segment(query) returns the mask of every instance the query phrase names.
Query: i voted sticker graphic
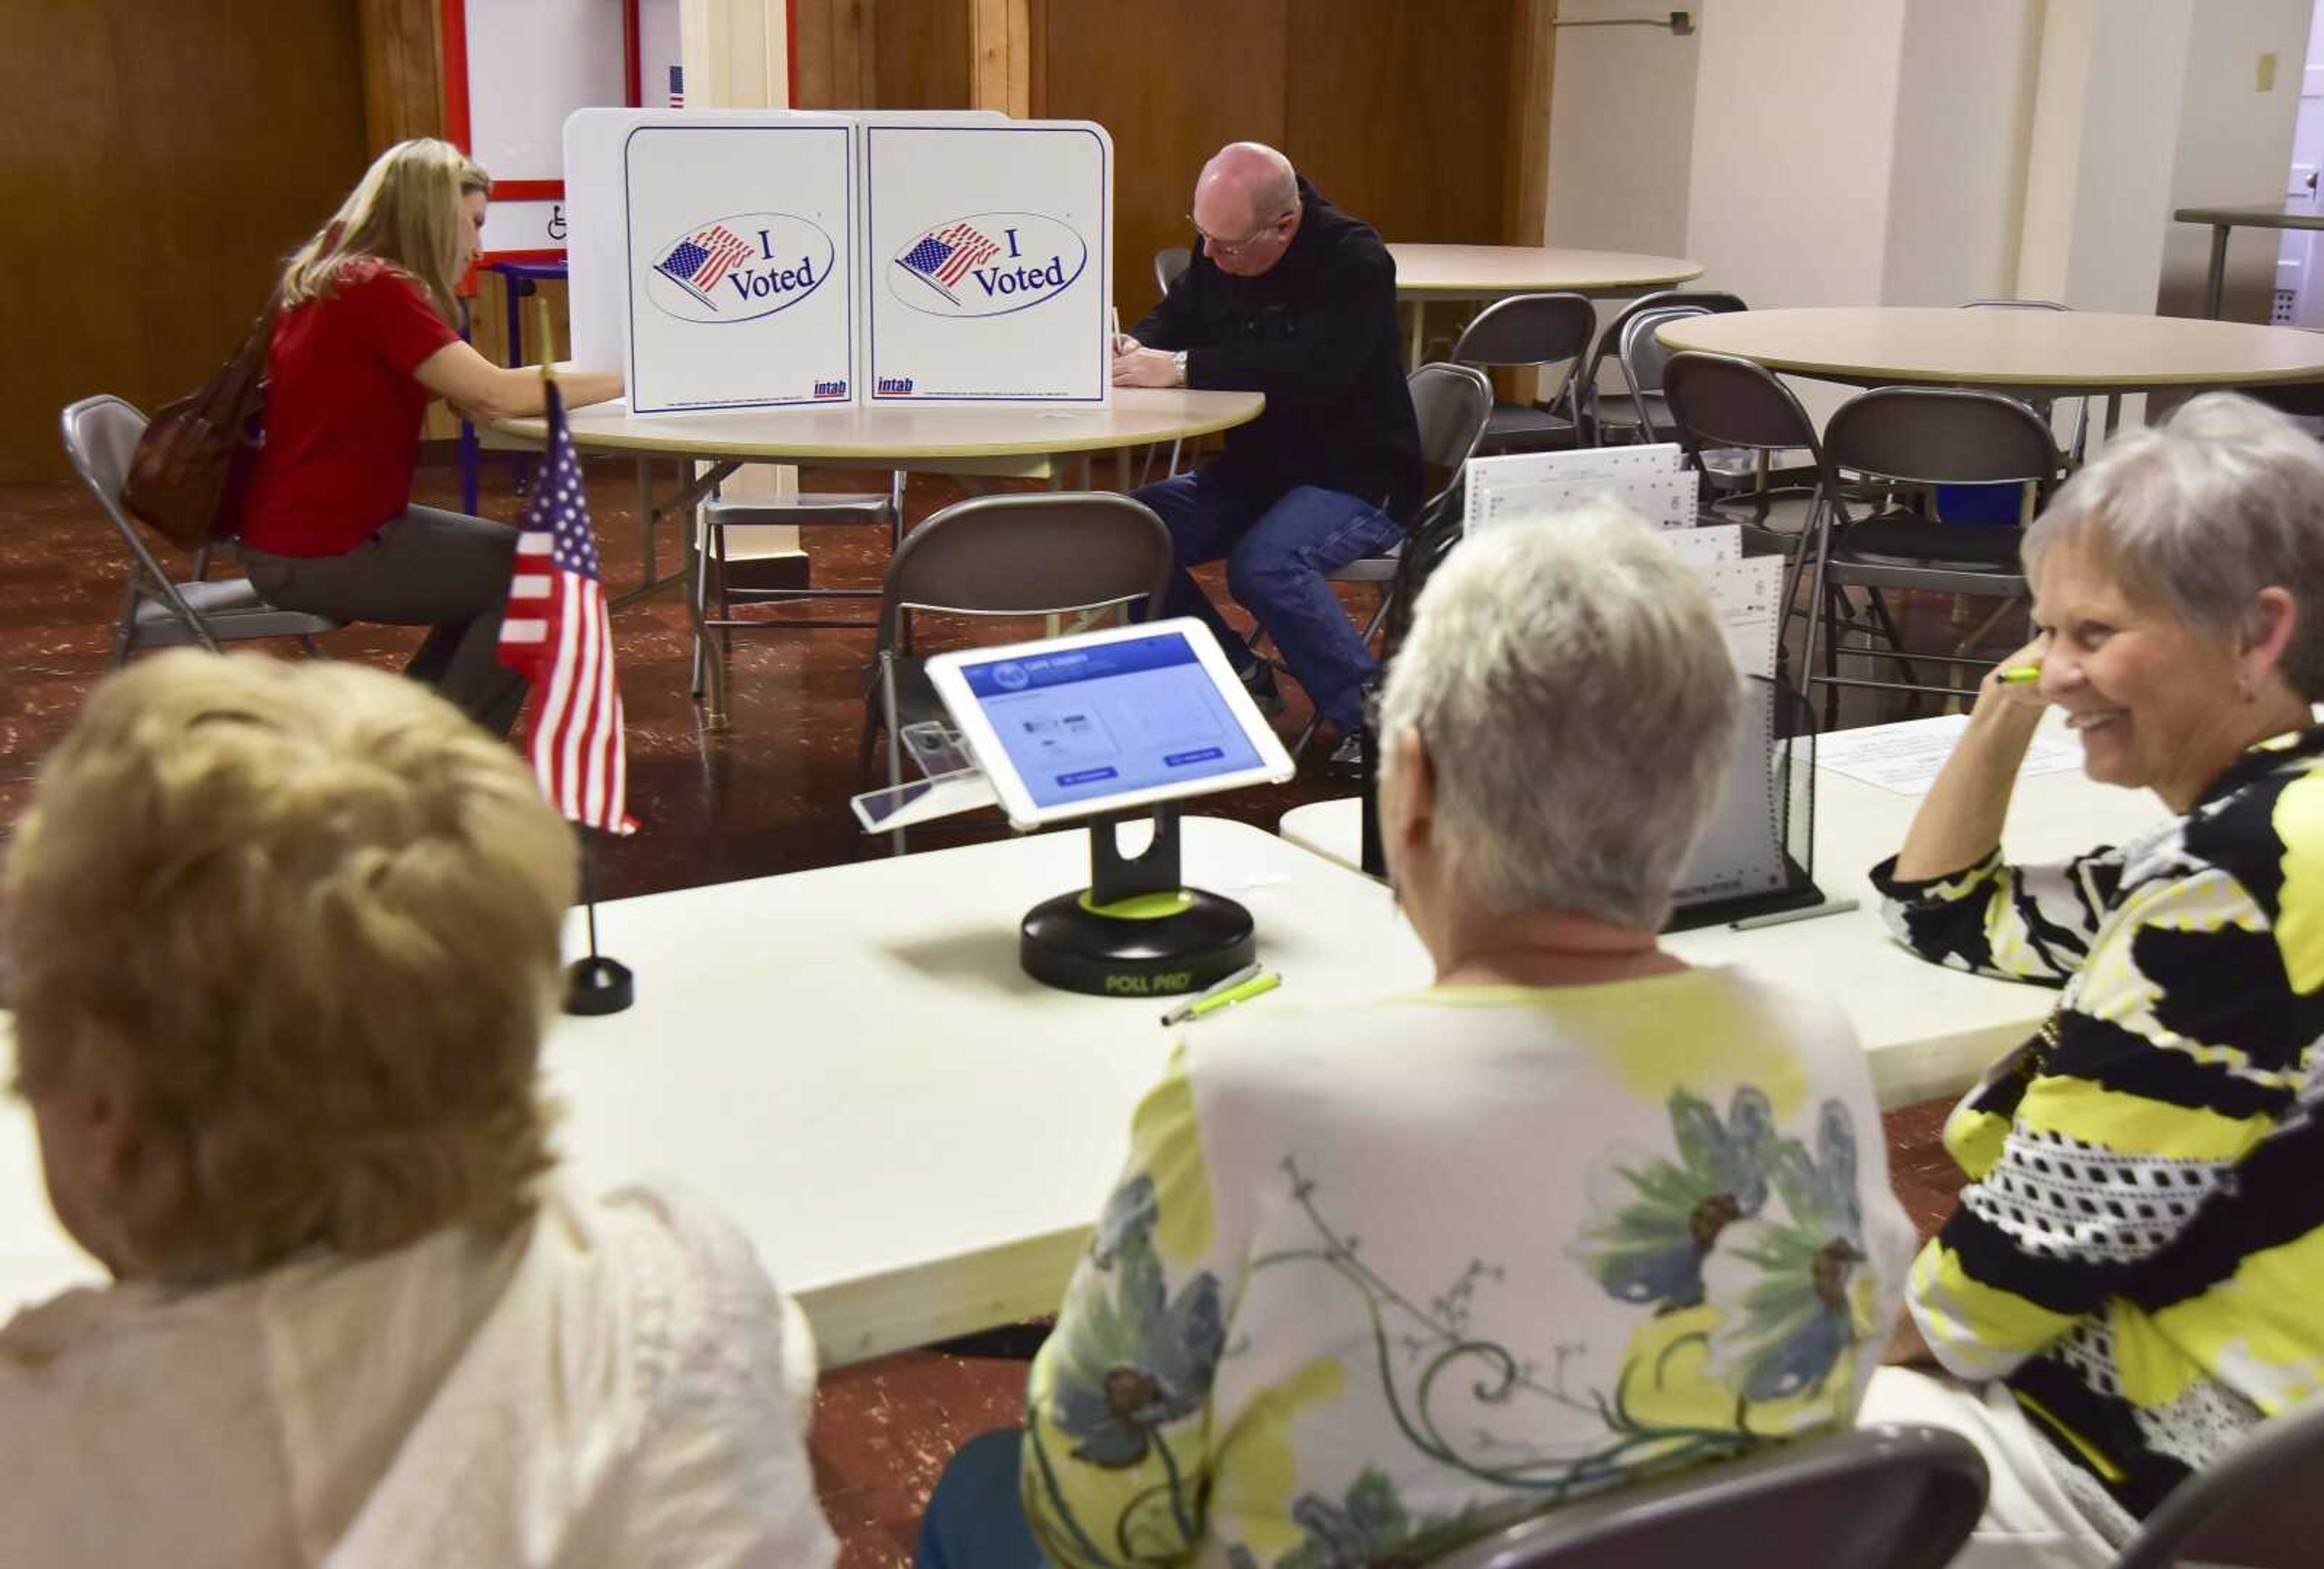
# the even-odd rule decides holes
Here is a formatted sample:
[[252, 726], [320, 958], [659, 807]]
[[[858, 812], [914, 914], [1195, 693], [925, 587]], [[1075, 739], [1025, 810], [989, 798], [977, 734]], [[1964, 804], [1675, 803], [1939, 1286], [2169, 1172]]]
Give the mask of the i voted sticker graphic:
[[670, 317], [692, 322], [727, 324], [758, 319], [797, 305], [813, 294], [831, 274], [836, 250], [829, 235], [810, 219], [788, 213], [754, 212], [720, 217], [695, 226], [659, 247], [647, 274], [647, 291], [656, 307]]
[[891, 258], [887, 272], [890, 292], [899, 302], [926, 314], [959, 318], [995, 316], [1038, 306], [1067, 291], [1087, 266], [1088, 246], [1076, 231], [1058, 219], [1027, 212], [995, 212], [945, 220], [922, 230]]

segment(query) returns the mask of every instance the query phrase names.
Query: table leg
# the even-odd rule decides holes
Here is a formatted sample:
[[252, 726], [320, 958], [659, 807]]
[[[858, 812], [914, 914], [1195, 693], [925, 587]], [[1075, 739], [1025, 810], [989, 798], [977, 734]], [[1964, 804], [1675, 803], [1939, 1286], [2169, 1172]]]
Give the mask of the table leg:
[[2221, 319], [2227, 244], [2231, 230], [2229, 225], [2221, 224], [2213, 226], [2206, 297], [2206, 315], [2212, 319]]
[[480, 454], [478, 438], [473, 423], [464, 418], [460, 424], [459, 459], [462, 479], [463, 511], [471, 517], [478, 515], [480, 501]]
[[[524, 365], [521, 300], [533, 291], [531, 284], [512, 272], [503, 272], [505, 325], [508, 346], [507, 364], [513, 368]], [[526, 457], [520, 452], [511, 456], [511, 474], [515, 488], [521, 494], [527, 483], [530, 470]]]
[[[692, 527], [692, 504], [711, 486], [697, 481], [695, 486], [680, 488], [684, 505], [672, 508], [681, 512], [687, 526], [682, 531], [686, 568], [682, 592], [695, 646], [700, 652], [700, 674], [704, 690], [705, 728], [716, 733], [728, 729], [726, 647], [706, 624], [708, 561], [708, 552]], [[724, 474], [738, 466], [729, 464], [713, 472]], [[689, 500], [685, 494], [689, 489], [695, 493]]]
[[641, 588], [651, 586], [655, 577], [655, 519], [651, 494], [651, 459], [641, 456], [634, 461], [634, 485], [636, 511], [641, 534], [641, 549], [642, 568]]
[[2102, 440], [2110, 441], [2115, 435], [2120, 421], [2122, 393], [2109, 393], [2106, 400], [2106, 408], [2103, 424]]
[[[672, 577], [680, 586], [691, 632], [698, 648], [709, 644], [711, 650], [699, 672], [704, 691], [706, 729], [723, 732], [728, 725], [724, 651], [711, 638], [706, 623], [706, 554], [690, 531], [685, 536], [685, 569]], [[709, 464], [706, 472], [688, 480], [681, 469], [680, 484], [666, 503], [657, 505], [652, 494], [650, 461], [641, 457], [636, 461], [637, 506], [649, 551], [647, 575], [641, 586], [613, 599], [607, 608], [615, 611], [669, 585], [653, 575], [650, 546], [657, 518], [665, 511], [687, 519], [690, 527], [692, 508], [741, 466], [738, 461], [725, 460]]]
[[1422, 364], [1425, 347], [1425, 300], [1416, 298], [1409, 301], [1412, 309], [1412, 322], [1407, 354], [1407, 369], [1416, 369]]

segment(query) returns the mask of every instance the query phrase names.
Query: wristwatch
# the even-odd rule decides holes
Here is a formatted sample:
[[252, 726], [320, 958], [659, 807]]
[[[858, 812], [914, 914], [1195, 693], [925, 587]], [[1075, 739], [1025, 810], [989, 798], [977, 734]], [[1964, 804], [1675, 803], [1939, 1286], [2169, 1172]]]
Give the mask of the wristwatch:
[[1187, 385], [1188, 369], [1188, 352], [1181, 350], [1175, 353], [1172, 357], [1174, 367], [1174, 386], [1184, 387]]

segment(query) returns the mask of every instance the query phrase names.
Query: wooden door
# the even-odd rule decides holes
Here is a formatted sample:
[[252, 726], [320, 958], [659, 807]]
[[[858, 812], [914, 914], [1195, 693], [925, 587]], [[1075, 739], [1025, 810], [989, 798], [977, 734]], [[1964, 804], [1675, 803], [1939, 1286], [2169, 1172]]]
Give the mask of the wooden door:
[[1179, 0], [1173, 4], [1089, 5], [1078, 0], [1034, 0], [1033, 112], [1040, 117], [1093, 119], [1107, 126], [1115, 146], [1115, 303], [1126, 330], [1158, 299], [1151, 265], [1157, 249], [1190, 243], [1188, 215], [1194, 182], [1204, 162], [1223, 144], [1242, 139], [1285, 146], [1290, 6], [1286, 0]]
[[1506, 235], [1512, 47], [1527, 0], [1464, 0], [1458, 5], [1420, 5], [1406, 0], [1213, 0], [1096, 5], [1072, 0], [1029, 0], [1036, 48], [1032, 88], [1035, 115], [1097, 119], [1111, 130], [1117, 152], [1115, 299], [1127, 327], [1157, 299], [1151, 261], [1157, 248], [1188, 243], [1192, 186], [1205, 159], [1231, 140], [1257, 140], [1279, 147], [1329, 199], [1394, 240], [1499, 242]]
[[147, 409], [189, 392], [219, 366], [260, 309], [280, 261], [328, 216], [364, 168], [364, 77], [354, 0], [286, 5], [276, 0], [108, 0], [107, 4], [13, 6], [0, 58], [0, 277], [7, 280], [11, 367], [0, 383], [0, 483], [69, 475], [57, 432], [60, 407], [92, 392], [115, 392]]

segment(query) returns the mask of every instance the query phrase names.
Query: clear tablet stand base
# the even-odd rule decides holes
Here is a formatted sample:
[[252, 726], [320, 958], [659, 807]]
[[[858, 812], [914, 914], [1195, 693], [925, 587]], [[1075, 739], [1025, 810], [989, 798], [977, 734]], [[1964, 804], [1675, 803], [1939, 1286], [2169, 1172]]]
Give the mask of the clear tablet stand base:
[[1153, 998], [1200, 991], [1250, 964], [1255, 950], [1253, 919], [1242, 904], [1182, 884], [1177, 811], [1167, 804], [1152, 809], [1153, 842], [1135, 858], [1121, 854], [1116, 834], [1122, 824], [1147, 818], [1148, 812], [1099, 817], [1091, 823], [1092, 883], [1089, 889], [1043, 901], [1026, 915], [1021, 925], [1020, 964], [1031, 977], [1057, 989], [1100, 995]]

